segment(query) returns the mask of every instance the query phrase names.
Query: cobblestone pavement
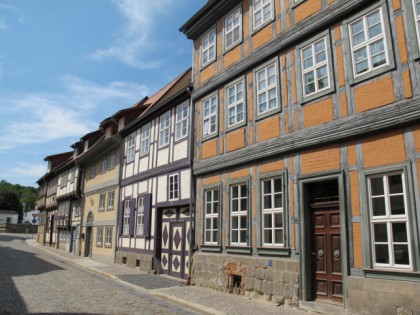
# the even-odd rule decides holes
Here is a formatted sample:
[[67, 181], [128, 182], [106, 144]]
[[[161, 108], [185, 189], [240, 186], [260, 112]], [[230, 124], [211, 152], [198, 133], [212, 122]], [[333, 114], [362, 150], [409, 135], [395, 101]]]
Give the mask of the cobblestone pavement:
[[[24, 237], [7, 234], [0, 234], [0, 314], [198, 314], [179, 305], [152, 295], [143, 290], [139, 290], [132, 286], [127, 286], [111, 278], [102, 276], [82, 268], [59, 257], [48, 255], [36, 248], [27, 245]], [[144, 278], [142, 282], [153, 281], [152, 279]]]

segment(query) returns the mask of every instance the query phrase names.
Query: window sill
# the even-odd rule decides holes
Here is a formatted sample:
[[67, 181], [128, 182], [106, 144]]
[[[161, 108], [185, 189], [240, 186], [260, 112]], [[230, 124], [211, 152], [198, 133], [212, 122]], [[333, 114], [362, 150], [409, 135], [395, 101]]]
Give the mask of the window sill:
[[363, 269], [366, 278], [383, 279], [392, 280], [407, 281], [411, 281], [420, 282], [420, 273], [418, 272], [413, 271], [409, 270], [400, 270], [392, 269], [394, 270], [382, 269]]
[[290, 248], [271, 247], [257, 247], [257, 253], [262, 256], [290, 256]]
[[200, 248], [202, 252], [206, 252], [221, 253], [222, 251], [222, 246], [218, 245], [201, 245]]
[[226, 249], [227, 253], [234, 254], [243, 254], [250, 255], [252, 252], [252, 247], [246, 246], [240, 247], [242, 246], [226, 246]]

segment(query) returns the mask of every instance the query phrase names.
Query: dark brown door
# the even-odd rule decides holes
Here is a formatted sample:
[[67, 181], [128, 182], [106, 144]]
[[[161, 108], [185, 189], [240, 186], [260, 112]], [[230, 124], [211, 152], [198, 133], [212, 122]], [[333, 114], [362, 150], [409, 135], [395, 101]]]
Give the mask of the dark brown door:
[[311, 205], [311, 223], [312, 243], [311, 247], [313, 278], [313, 291], [314, 299], [340, 303], [343, 303], [343, 295], [341, 253], [340, 224], [340, 218], [338, 205], [321, 205]]

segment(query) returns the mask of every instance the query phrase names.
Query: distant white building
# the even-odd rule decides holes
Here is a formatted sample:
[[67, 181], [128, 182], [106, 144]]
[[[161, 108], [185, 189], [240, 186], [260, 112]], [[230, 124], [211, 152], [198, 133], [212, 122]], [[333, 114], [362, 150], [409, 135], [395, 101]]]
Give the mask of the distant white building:
[[10, 218], [10, 223], [15, 224], [19, 223], [18, 222], [18, 212], [10, 210], [0, 210], [0, 223], [6, 223]]
[[39, 225], [39, 215], [40, 211], [38, 210], [32, 210], [30, 211], [24, 212], [24, 217], [23, 215], [22, 223], [29, 223], [33, 225]]

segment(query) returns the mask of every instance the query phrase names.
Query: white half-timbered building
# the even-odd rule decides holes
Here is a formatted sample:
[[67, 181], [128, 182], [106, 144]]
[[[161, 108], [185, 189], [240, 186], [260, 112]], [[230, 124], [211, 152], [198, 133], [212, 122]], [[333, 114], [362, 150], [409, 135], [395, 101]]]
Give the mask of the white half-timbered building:
[[191, 207], [191, 148], [190, 144], [191, 120], [190, 94], [191, 90], [191, 70], [187, 70], [145, 102], [150, 106], [140, 117], [125, 127], [122, 133], [124, 140], [121, 179], [120, 202], [118, 224], [116, 262], [139, 268], [146, 271], [152, 271], [186, 279], [189, 275], [190, 257], [190, 249]]

